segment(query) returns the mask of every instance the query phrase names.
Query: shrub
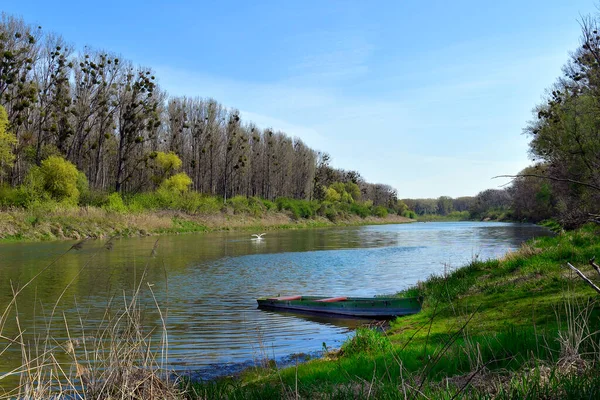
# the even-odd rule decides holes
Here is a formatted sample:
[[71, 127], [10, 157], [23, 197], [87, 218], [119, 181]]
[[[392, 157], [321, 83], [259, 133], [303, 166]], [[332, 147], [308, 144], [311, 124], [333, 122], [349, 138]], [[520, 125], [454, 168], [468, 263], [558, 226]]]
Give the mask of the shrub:
[[378, 206], [373, 209], [373, 214], [378, 217], [383, 218], [387, 217], [388, 213], [388, 211], [385, 207], [381, 206]]
[[20, 207], [25, 208], [29, 205], [30, 201], [28, 194], [23, 187], [14, 188], [8, 185], [0, 185], [0, 207]]
[[123, 213], [127, 212], [127, 208], [123, 201], [123, 200], [119, 193], [115, 192], [110, 194], [107, 198], [107, 201], [104, 207], [107, 211], [115, 212], [119, 213]]
[[271, 201], [264, 199], [263, 198], [262, 203], [268, 212], [269, 211], [273, 210], [277, 207], [275, 203]]
[[248, 205], [250, 214], [257, 217], [262, 215], [264, 212], [265, 208], [262, 201], [259, 198], [255, 197], [250, 197], [246, 200], [248, 200]]
[[164, 180], [160, 187], [162, 189], [180, 194], [188, 191], [189, 187], [192, 183], [191, 178], [187, 174], [183, 173], [178, 173]]
[[248, 213], [250, 210], [248, 198], [244, 196], [238, 195], [240, 196], [235, 196], [227, 200], [227, 204], [231, 206], [232, 207], [235, 214], [239, 214]]
[[315, 202], [311, 202], [304, 200], [300, 200], [285, 198], [277, 198], [276, 201], [277, 206], [280, 211], [289, 211], [294, 219], [305, 218], [310, 218], [314, 216], [319, 206], [319, 204]]
[[26, 187], [28, 191], [38, 194], [38, 198], [44, 198], [43, 193], [48, 194], [50, 198], [59, 201], [76, 204], [80, 195], [80, 191], [79, 186], [83, 191], [87, 186], [87, 180], [84, 174], [78, 171], [76, 167], [70, 162], [59, 156], [51, 156], [41, 162], [40, 166], [31, 168], [26, 180]]
[[[402, 216], [407, 218], [416, 219], [417, 217], [416, 213], [414, 211], [410, 210], [404, 210], [406, 211], [402, 212]], [[467, 213], [468, 215], [468, 212]]]
[[182, 194], [178, 197], [179, 208], [189, 213], [196, 214], [194, 213], [207, 214], [214, 214], [220, 212], [223, 206], [223, 201], [220, 197], [214, 196], [208, 196], [196, 192], [190, 191]]
[[342, 197], [342, 195], [332, 187], [328, 187], [330, 188], [325, 189], [325, 200], [331, 202], [340, 201]]
[[362, 218], [365, 218], [371, 214], [370, 209], [366, 206], [364, 204], [354, 203], [350, 205], [350, 212], [359, 216]]

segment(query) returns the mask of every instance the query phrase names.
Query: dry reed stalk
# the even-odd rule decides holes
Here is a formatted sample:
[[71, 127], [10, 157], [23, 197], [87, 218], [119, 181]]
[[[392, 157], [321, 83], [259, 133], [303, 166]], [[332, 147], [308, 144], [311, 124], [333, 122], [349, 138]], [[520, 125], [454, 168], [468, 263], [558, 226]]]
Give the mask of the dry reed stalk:
[[[16, 398], [39, 399], [53, 398], [88, 399], [176, 399], [181, 397], [176, 380], [170, 379], [170, 374], [166, 370], [168, 346], [166, 315], [161, 309], [150, 284], [146, 282], [147, 264], [131, 295], [123, 291], [123, 304], [113, 311], [113, 299], [109, 300], [99, 324], [90, 336], [77, 302], [76, 310], [79, 329], [69, 325], [67, 316], [63, 311], [62, 316], [67, 338], [66, 344], [53, 336], [52, 323], [64, 295], [90, 261], [85, 264], [60, 294], [46, 320], [44, 335], [34, 335], [32, 344], [25, 340], [18, 313], [18, 295], [46, 270], [58, 261], [59, 257], [19, 288], [13, 287], [13, 298], [0, 318], [0, 339], [5, 340], [9, 343], [0, 350], [0, 356], [11, 346], [19, 346], [23, 365], [1, 376], [0, 380], [17, 375], [20, 381], [17, 387], [7, 393], [0, 393], [0, 399]], [[145, 306], [141, 296], [144, 282], [150, 293], [150, 297], [161, 322], [159, 326], [161, 337], [157, 347], [153, 341], [157, 329], [144, 325]], [[15, 313], [17, 332], [14, 338], [4, 337], [1, 332], [12, 309]], [[80, 243], [71, 247], [66, 253], [81, 246]], [[101, 250], [109, 248], [106, 244]], [[66, 353], [68, 361], [64, 361]], [[153, 250], [155, 254], [157, 244]]]

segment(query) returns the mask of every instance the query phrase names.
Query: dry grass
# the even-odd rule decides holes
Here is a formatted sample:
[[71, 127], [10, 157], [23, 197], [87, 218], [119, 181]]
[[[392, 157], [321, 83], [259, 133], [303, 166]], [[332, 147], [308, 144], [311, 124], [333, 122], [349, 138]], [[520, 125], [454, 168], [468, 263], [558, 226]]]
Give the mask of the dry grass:
[[[353, 215], [340, 219], [334, 223], [323, 217], [295, 220], [284, 212], [268, 212], [259, 217], [246, 214], [230, 214], [224, 213], [191, 215], [180, 211], [148, 211], [136, 213], [121, 213], [108, 211], [97, 207], [77, 207], [55, 206], [47, 209], [43, 208], [30, 210], [14, 209], [0, 211], [0, 239], [27, 240], [46, 240], [67, 239], [80, 240], [86, 238], [107, 238], [115, 235], [126, 236], [140, 236], [188, 231], [205, 231], [263, 229], [322, 227], [340, 225], [356, 225], [413, 222], [409, 218], [389, 214], [386, 218], [371, 217], [363, 218]], [[191, 228], [183, 228], [174, 221], [186, 223]]]
[[543, 249], [535, 247], [529, 242], [526, 242], [521, 245], [519, 249], [509, 252], [498, 260], [502, 262], [509, 261], [513, 261], [517, 259], [524, 258], [528, 258], [536, 255], [542, 253]]
[[[7, 392], [0, 394], [0, 399], [16, 398], [31, 399], [63, 398], [110, 399], [175, 399], [181, 397], [178, 383], [167, 369], [168, 340], [165, 321], [166, 311], [159, 307], [150, 284], [145, 281], [146, 269], [142, 274], [138, 284], [128, 295], [124, 290], [118, 300], [112, 299], [104, 310], [102, 319], [91, 330], [78, 309], [75, 316], [68, 317], [59, 311], [63, 294], [56, 300], [52, 310], [45, 318], [45, 325], [40, 334], [33, 337], [28, 336], [19, 319], [18, 300], [24, 288], [31, 284], [45, 270], [58, 263], [60, 257], [22, 286], [13, 290], [13, 298], [0, 319], [0, 355], [16, 346], [21, 352], [22, 366], [0, 376], [0, 381], [18, 377], [18, 384]], [[15, 317], [18, 332], [13, 338], [2, 335], [7, 319]], [[147, 310], [156, 314], [162, 322], [157, 328], [143, 324]], [[62, 320], [68, 340], [61, 340], [53, 336], [53, 325]], [[80, 321], [76, 326], [69, 326], [68, 320]], [[77, 281], [77, 274], [67, 287]], [[148, 310], [146, 302], [152, 304], [152, 310]], [[98, 251], [106, 251], [107, 246]]]

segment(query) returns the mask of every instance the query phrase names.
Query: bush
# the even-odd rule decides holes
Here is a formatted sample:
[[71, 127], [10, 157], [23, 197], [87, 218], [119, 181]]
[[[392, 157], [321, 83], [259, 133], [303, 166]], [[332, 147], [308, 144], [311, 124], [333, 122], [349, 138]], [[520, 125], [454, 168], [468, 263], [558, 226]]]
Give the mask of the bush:
[[305, 218], [305, 219], [310, 218], [314, 216], [319, 206], [318, 203], [304, 200], [300, 200], [285, 198], [277, 198], [276, 201], [277, 206], [280, 211], [289, 211], [294, 219]]
[[187, 211], [187, 212], [205, 214], [215, 214], [221, 211], [223, 205], [223, 201], [220, 197], [214, 196], [208, 196], [204, 195], [194, 192], [187, 192], [182, 197], [182, 203], [183, 209]]
[[238, 195], [240, 196], [235, 196], [227, 200], [227, 204], [231, 206], [232, 207], [235, 214], [239, 214], [248, 213], [250, 210], [248, 198], [247, 197]]
[[[416, 219], [417, 217], [416, 213], [414, 211], [410, 210], [404, 210], [406, 211], [402, 212], [402, 216], [407, 218]], [[468, 212], [467, 213], [468, 215]]]
[[378, 206], [373, 209], [373, 214], [378, 217], [383, 218], [387, 217], [388, 213], [388, 211], [385, 207], [381, 206]]
[[362, 218], [365, 218], [371, 214], [370, 209], [366, 206], [364, 204], [354, 203], [350, 205], [350, 212], [359, 216]]
[[147, 192], [149, 193], [140, 193], [130, 196], [125, 197], [125, 203], [128, 209], [133, 212], [140, 212], [148, 210], [157, 210], [161, 208], [159, 197], [156, 193]]
[[6, 208], [7, 207], [17, 207], [26, 208], [30, 203], [30, 198], [26, 190], [22, 187], [14, 188], [8, 185], [0, 185], [0, 207]]
[[124, 203], [122, 198], [119, 193], [115, 192], [110, 194], [107, 198], [106, 205], [105, 203], [104, 208], [108, 211], [120, 213], [125, 213], [128, 209]]
[[250, 197], [246, 200], [248, 200], [248, 205], [250, 214], [257, 217], [263, 215], [265, 210], [263, 203], [259, 198], [255, 197]]
[[192, 182], [191, 178], [185, 173], [178, 173], [164, 180], [160, 187], [160, 189], [166, 190], [170, 192], [174, 192], [180, 194], [188, 191], [190, 186]]
[[87, 180], [84, 174], [79, 171], [72, 163], [59, 156], [51, 156], [41, 162], [40, 166], [31, 168], [26, 179], [26, 189], [33, 198], [43, 199], [45, 194], [55, 200], [73, 204], [77, 204], [80, 194], [80, 190], [87, 190]]
[[276, 205], [274, 202], [264, 199], [263, 198], [262, 203], [268, 212], [269, 211], [276, 209], [277, 206]]

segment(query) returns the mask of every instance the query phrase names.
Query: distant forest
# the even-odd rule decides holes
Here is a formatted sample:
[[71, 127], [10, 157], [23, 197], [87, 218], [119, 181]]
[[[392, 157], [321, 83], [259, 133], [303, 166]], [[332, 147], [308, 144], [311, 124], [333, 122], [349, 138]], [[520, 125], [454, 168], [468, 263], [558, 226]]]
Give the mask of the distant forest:
[[60, 156], [74, 164], [87, 178], [90, 189], [104, 192], [135, 193], [155, 190], [160, 184], [165, 165], [155, 162], [159, 153], [174, 154], [182, 161], [179, 169], [191, 179], [191, 188], [198, 192], [227, 199], [237, 195], [258, 197], [270, 200], [282, 197], [310, 200], [324, 200], [328, 189], [334, 183], [353, 183], [359, 187], [361, 201], [370, 201], [373, 205], [396, 208], [397, 191], [388, 185], [367, 183], [357, 171], [345, 171], [331, 167], [329, 155], [310, 148], [302, 140], [269, 128], [261, 129], [250, 121], [243, 121], [238, 110], [229, 108], [210, 98], [171, 96], [159, 87], [157, 78], [150, 68], [138, 66], [116, 54], [87, 48], [75, 49], [59, 35], [44, 32], [40, 26], [32, 26], [19, 19], [3, 14], [0, 23], [0, 104], [6, 111], [8, 123], [6, 129], [16, 141], [6, 136], [0, 139], [0, 183], [14, 187], [25, 182], [32, 167], [53, 156]]

